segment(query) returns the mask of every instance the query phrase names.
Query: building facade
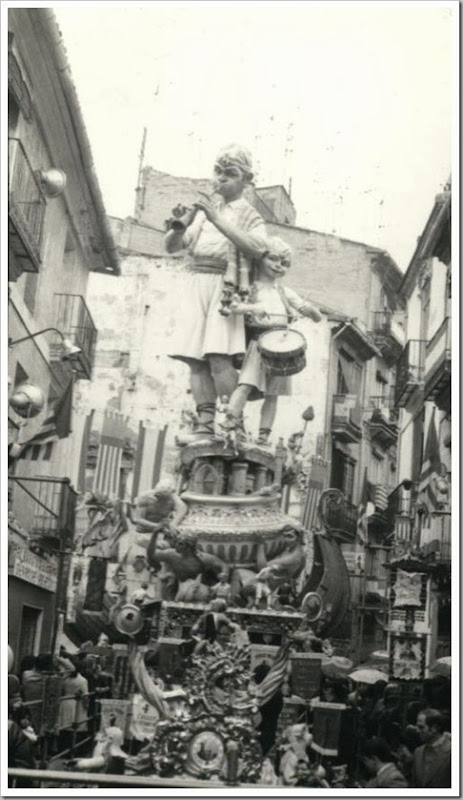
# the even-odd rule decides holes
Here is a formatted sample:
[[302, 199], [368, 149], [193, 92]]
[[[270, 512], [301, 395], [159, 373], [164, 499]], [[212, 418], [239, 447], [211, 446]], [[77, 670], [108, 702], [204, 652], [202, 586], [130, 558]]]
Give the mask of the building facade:
[[[395, 404], [401, 414], [398, 444], [398, 480], [401, 487], [400, 513], [396, 518], [396, 542], [406, 549], [417, 553], [432, 573], [433, 612], [429, 620], [428, 664], [438, 657], [450, 654], [450, 579], [452, 550], [451, 545], [451, 303], [451, 185], [449, 180], [442, 193], [436, 196], [434, 204], [400, 288], [401, 296], [405, 305], [405, 344], [396, 364]], [[411, 486], [409, 491], [403, 491], [403, 485]]]
[[72, 548], [84, 419], [78, 412], [81, 386], [91, 380], [98, 329], [86, 301], [88, 278], [92, 269], [113, 276], [119, 274], [119, 262], [93, 165], [88, 137], [57, 24], [51, 9], [19, 9], [9, 9], [8, 23], [9, 271], [8, 331], [9, 337], [9, 398], [8, 421], [9, 453], [9, 639], [18, 666], [23, 655], [51, 650], [55, 636], [63, 597], [66, 561], [63, 551]]

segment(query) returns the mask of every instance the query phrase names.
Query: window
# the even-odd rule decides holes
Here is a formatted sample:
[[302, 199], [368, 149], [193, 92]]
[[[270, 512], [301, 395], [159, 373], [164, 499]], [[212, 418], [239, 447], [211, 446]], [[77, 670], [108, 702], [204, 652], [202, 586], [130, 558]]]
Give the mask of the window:
[[25, 277], [24, 284], [24, 301], [31, 314], [33, 314], [35, 309], [36, 296], [38, 280], [38, 274], [36, 273], [28, 272]]
[[411, 478], [414, 483], [419, 481], [422, 465], [424, 430], [424, 420], [425, 408], [417, 415], [413, 421], [413, 434], [412, 457], [412, 473]]
[[53, 446], [53, 442], [50, 442], [46, 443], [43, 456], [43, 460], [50, 460], [52, 453]]
[[41, 445], [37, 444], [32, 446], [31, 456], [31, 460], [33, 461], [38, 460], [40, 452]]
[[429, 318], [430, 314], [430, 280], [428, 279], [423, 286], [421, 290], [421, 315], [420, 338], [423, 341], [428, 341]]
[[362, 368], [346, 350], [340, 349], [338, 356], [337, 391], [337, 394], [353, 394], [357, 395], [360, 393], [362, 376]]
[[17, 657], [17, 665], [19, 666], [23, 657], [27, 655], [37, 655], [39, 651], [39, 645], [43, 610], [40, 608], [23, 605], [20, 627], [19, 643]]
[[335, 447], [332, 452], [332, 465], [331, 486], [342, 491], [348, 501], [352, 502], [356, 462], [339, 449]]

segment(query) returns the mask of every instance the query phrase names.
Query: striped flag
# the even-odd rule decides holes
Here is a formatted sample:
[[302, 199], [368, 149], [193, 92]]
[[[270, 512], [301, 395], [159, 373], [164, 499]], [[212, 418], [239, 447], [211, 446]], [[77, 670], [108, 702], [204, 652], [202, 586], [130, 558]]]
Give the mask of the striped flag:
[[388, 508], [389, 496], [388, 488], [385, 486], [380, 484], [376, 484], [374, 491], [374, 502], [375, 508], [380, 511], [384, 511]]
[[437, 430], [435, 420], [435, 406], [433, 409], [426, 440], [418, 490], [418, 503], [423, 505], [427, 508], [429, 512], [435, 511], [437, 504], [437, 498], [434, 490], [433, 479], [439, 475], [441, 467], [440, 452]]
[[371, 485], [368, 480], [367, 475], [367, 468], [365, 468], [364, 479], [361, 497], [358, 509], [357, 526], [357, 534], [361, 542], [365, 543], [368, 538], [368, 517], [374, 513], [374, 507], [372, 503], [372, 494]]
[[289, 641], [280, 646], [273, 664], [271, 668], [260, 684], [257, 686], [256, 695], [257, 702], [259, 707], [265, 705], [276, 693], [282, 686], [287, 670], [289, 659], [291, 642]]
[[138, 440], [136, 459], [134, 469], [132, 489], [132, 499], [135, 500], [135, 498], [154, 487], [158, 482], [160, 477], [164, 452], [167, 429], [167, 425], [160, 427], [155, 426], [149, 427], [140, 422]]
[[301, 518], [302, 526], [307, 530], [311, 530], [316, 527], [318, 518], [318, 505], [321, 494], [325, 487], [326, 476], [327, 472], [327, 463], [317, 458], [313, 459], [311, 472], [308, 482], [307, 492]]
[[121, 413], [105, 411], [103, 425], [100, 439], [93, 485], [93, 491], [98, 490], [112, 499], [117, 498], [119, 494], [122, 453], [125, 442], [129, 434], [125, 417]]

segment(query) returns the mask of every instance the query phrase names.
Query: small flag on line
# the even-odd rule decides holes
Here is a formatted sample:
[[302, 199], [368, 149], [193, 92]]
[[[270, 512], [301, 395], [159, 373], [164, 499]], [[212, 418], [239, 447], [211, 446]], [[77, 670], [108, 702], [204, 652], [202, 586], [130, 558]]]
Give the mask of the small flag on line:
[[145, 492], [150, 490], [158, 483], [161, 473], [167, 430], [167, 425], [162, 427], [156, 426], [149, 427], [140, 422], [139, 425], [139, 433], [132, 488], [132, 498], [133, 500]]
[[310, 476], [308, 482], [307, 491], [301, 521], [303, 526], [307, 531], [316, 528], [318, 519], [318, 504], [322, 493], [325, 487], [327, 468], [326, 462], [322, 461], [318, 459], [314, 459], [311, 470]]

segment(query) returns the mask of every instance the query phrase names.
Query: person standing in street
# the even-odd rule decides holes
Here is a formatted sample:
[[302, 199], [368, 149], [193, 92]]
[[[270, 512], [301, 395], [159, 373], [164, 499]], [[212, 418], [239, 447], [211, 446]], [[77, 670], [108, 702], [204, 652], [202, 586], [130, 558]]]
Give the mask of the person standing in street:
[[412, 786], [418, 788], [451, 788], [451, 741], [449, 733], [445, 729], [445, 718], [437, 709], [426, 709], [418, 713], [416, 726], [423, 744], [415, 749], [413, 761]]
[[393, 761], [391, 752], [385, 740], [379, 737], [373, 737], [365, 742], [362, 755], [362, 759], [368, 772], [374, 775], [367, 783], [365, 788], [407, 788], [408, 784], [404, 776]]

